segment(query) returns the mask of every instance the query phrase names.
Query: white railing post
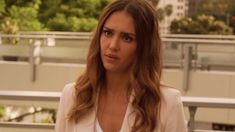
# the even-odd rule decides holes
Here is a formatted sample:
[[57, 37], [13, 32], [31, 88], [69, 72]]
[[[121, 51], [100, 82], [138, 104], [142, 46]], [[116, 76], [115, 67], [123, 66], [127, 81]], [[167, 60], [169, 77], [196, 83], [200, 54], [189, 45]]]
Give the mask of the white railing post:
[[183, 81], [182, 79], [183, 83], [183, 89], [186, 93], [189, 89], [190, 76], [190, 72], [192, 65], [192, 46], [188, 45], [185, 45], [184, 49], [182, 50], [184, 50], [183, 53], [184, 51], [183, 56]]
[[197, 108], [198, 107], [193, 106], [189, 106], [188, 108], [189, 110], [190, 118], [188, 123], [189, 131], [190, 132], [194, 132], [195, 128], [195, 116]]
[[29, 55], [30, 72], [31, 74], [31, 80], [33, 83], [36, 79], [36, 68], [38, 64], [40, 64], [41, 47], [42, 44], [40, 40], [34, 40], [30, 39], [29, 46], [30, 46]]

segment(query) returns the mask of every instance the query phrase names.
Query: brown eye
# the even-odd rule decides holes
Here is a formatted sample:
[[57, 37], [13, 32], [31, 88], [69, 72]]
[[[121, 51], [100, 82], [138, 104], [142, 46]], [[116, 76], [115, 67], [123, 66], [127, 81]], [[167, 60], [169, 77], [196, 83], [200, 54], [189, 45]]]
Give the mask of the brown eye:
[[107, 37], [111, 37], [113, 33], [111, 33], [113, 32], [107, 29], [103, 29], [103, 34]]
[[131, 43], [133, 40], [133, 38], [128, 35], [124, 34], [123, 36], [123, 40], [128, 43]]

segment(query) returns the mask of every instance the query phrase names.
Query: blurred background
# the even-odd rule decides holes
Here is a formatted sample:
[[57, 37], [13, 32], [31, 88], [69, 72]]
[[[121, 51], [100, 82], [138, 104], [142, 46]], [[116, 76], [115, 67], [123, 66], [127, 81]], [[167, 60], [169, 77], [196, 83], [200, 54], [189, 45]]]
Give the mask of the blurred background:
[[[4, 0], [0, 0], [0, 132], [42, 132], [52, 132], [56, 118], [57, 107], [61, 90], [63, 89], [64, 85], [75, 81], [79, 75], [85, 69], [87, 51], [101, 11], [111, 0]], [[193, 126], [194, 131], [235, 131], [235, 110], [230, 108], [235, 108], [235, 9], [235, 0], [148, 0], [157, 9], [160, 28], [160, 32], [164, 46], [164, 66], [162, 82], [180, 90], [183, 97], [195, 97], [203, 99], [206, 103], [203, 107], [192, 104], [188, 105], [187, 100], [183, 100], [185, 107], [186, 123], [193, 119], [193, 125], [189, 123], [188, 127]], [[211, 100], [217, 103], [223, 99], [232, 99], [223, 101], [222, 105], [214, 106], [214, 108], [209, 108]], [[196, 111], [195, 117], [191, 114]], [[226, 101], [230, 103], [226, 106]], [[215, 101], [212, 99], [219, 99]]]

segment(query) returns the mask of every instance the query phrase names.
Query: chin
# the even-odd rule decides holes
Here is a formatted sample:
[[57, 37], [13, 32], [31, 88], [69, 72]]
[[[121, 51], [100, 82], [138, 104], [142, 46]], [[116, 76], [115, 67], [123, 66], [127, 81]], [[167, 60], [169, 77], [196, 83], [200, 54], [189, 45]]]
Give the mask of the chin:
[[105, 65], [104, 67], [106, 71], [112, 71], [113, 72], [117, 70], [117, 68], [112, 66]]

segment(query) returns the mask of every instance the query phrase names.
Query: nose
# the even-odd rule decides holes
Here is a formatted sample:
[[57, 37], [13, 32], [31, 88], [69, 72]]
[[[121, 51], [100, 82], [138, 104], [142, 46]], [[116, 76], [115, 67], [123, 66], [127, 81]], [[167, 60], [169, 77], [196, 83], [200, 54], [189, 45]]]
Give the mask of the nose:
[[120, 50], [119, 37], [117, 36], [113, 36], [110, 41], [109, 48], [109, 49], [113, 51], [117, 51]]

